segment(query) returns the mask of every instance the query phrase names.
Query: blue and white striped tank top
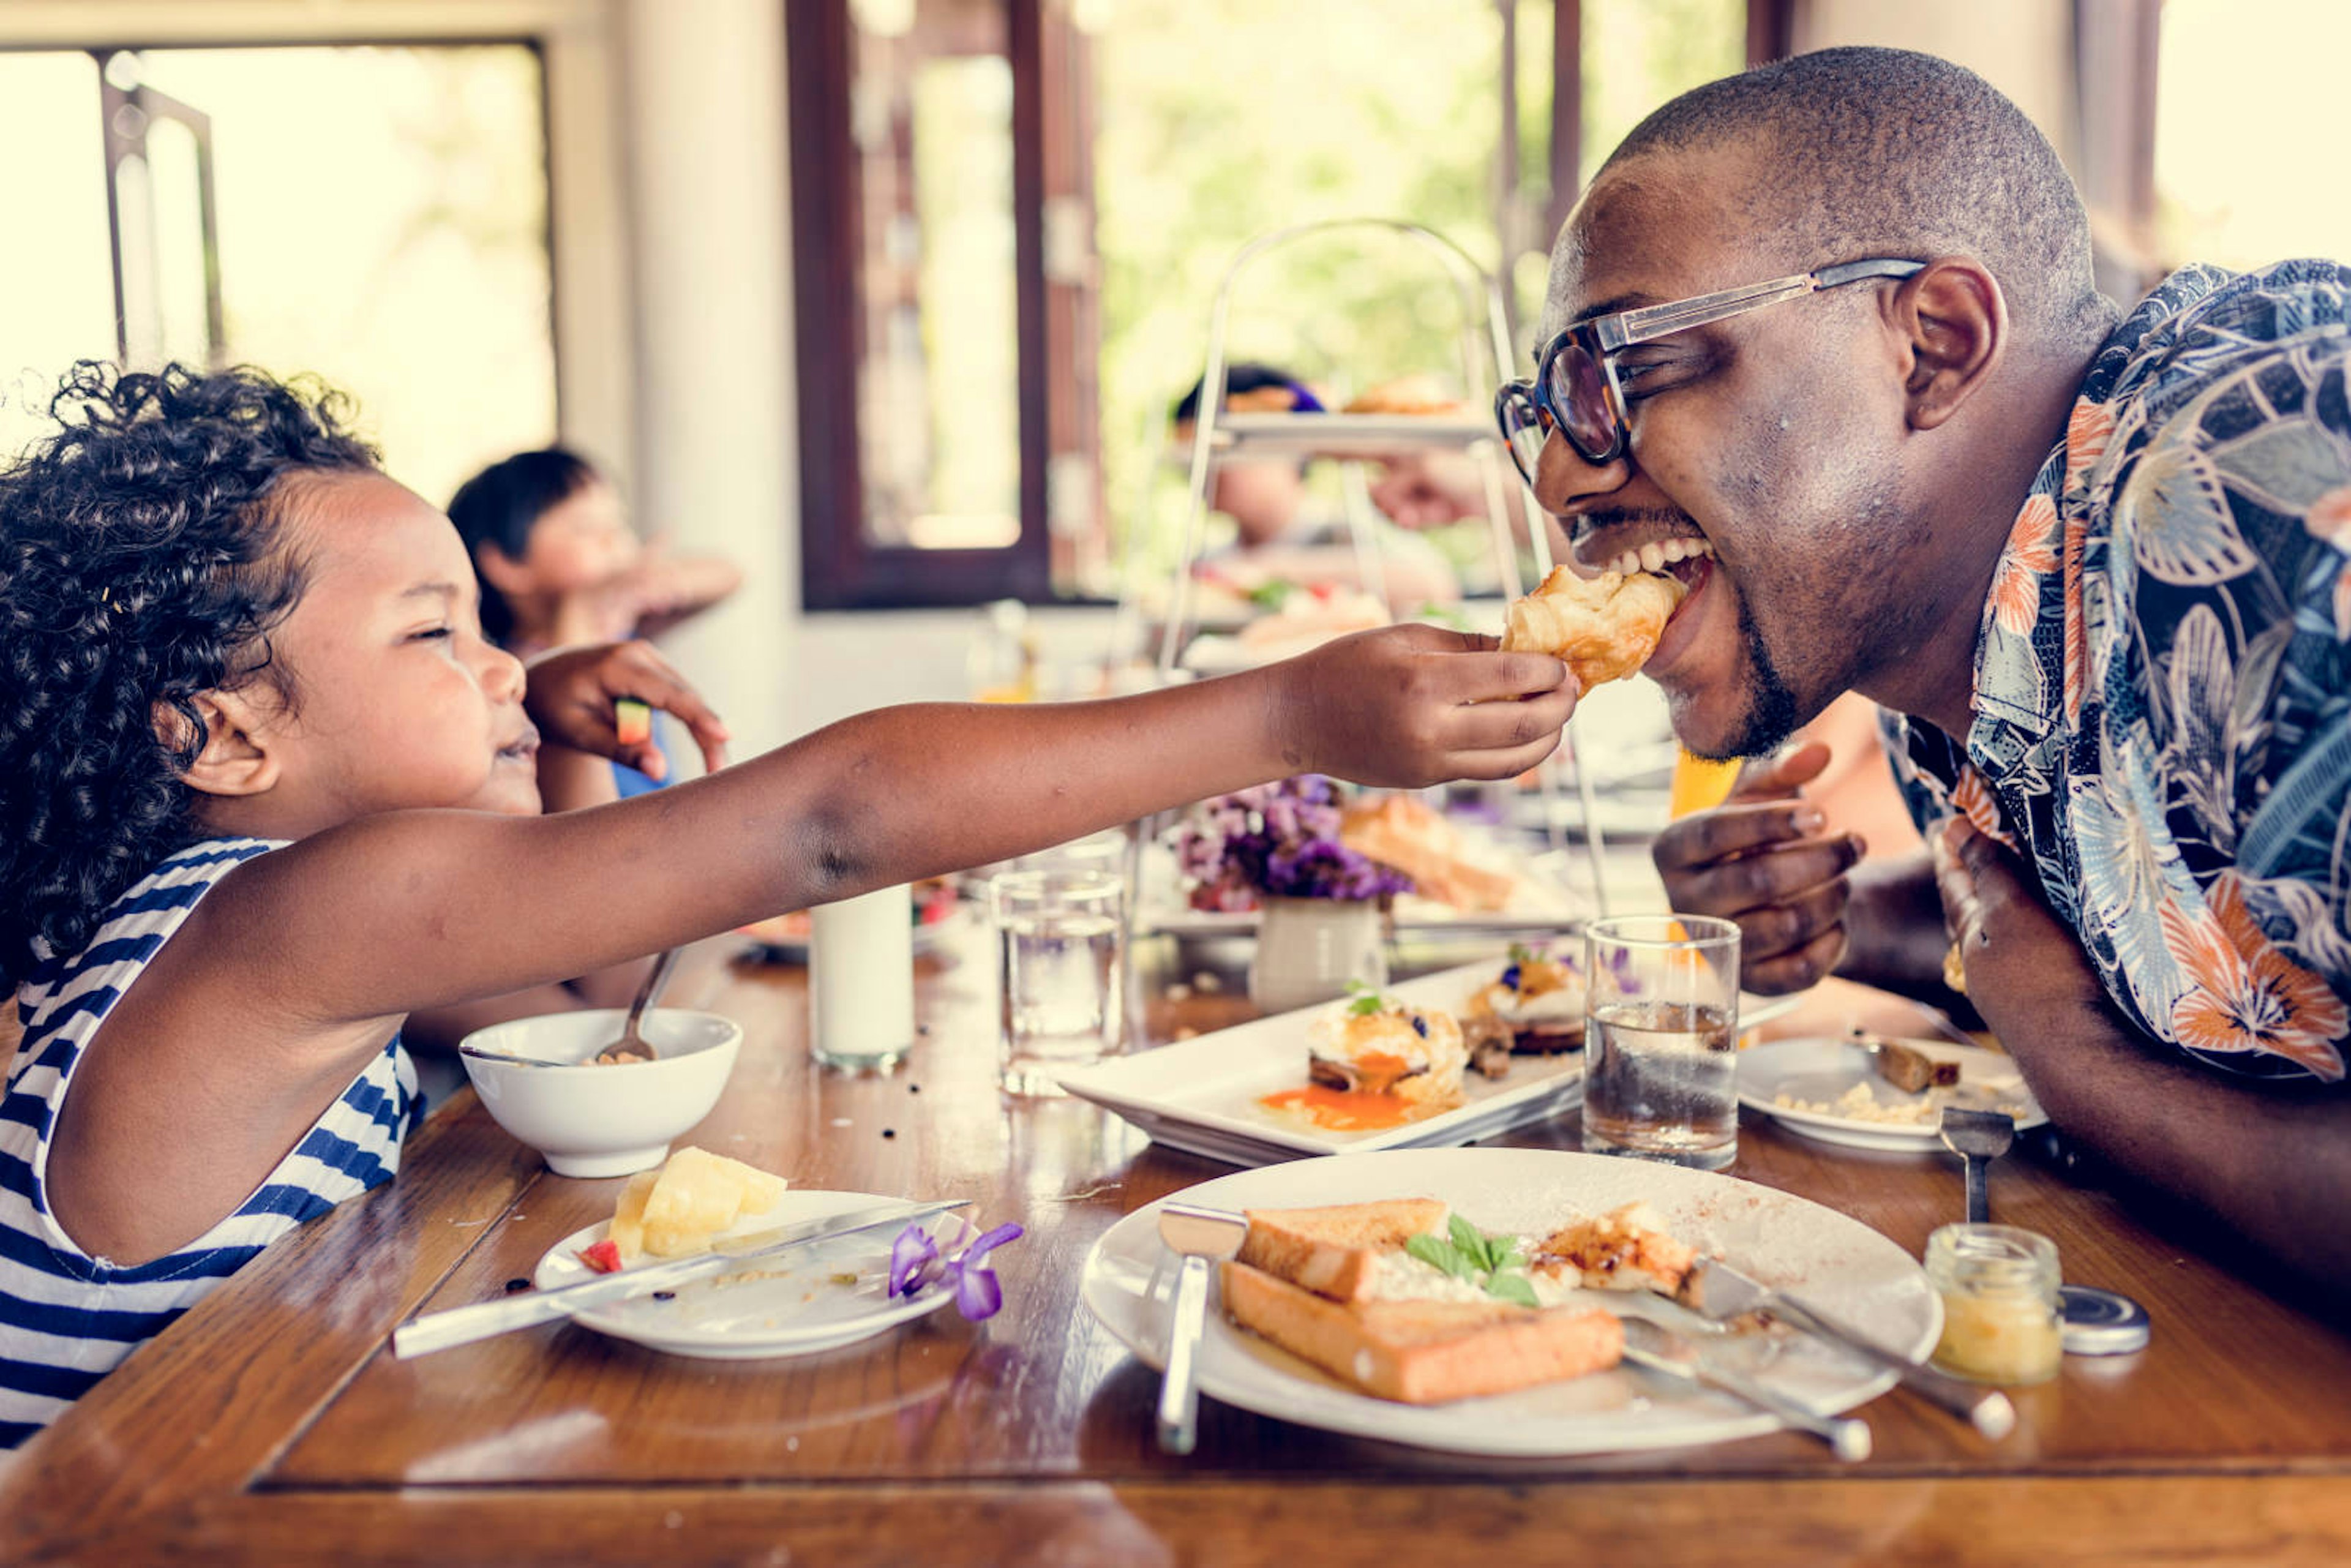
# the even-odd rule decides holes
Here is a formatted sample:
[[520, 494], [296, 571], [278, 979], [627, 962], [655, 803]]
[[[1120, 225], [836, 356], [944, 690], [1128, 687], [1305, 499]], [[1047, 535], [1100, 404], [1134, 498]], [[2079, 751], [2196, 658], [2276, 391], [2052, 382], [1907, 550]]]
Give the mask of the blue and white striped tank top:
[[46, 956], [17, 990], [18, 1017], [25, 1029], [0, 1099], [0, 1450], [18, 1447], [269, 1243], [317, 1215], [391, 1178], [419, 1105], [414, 1070], [396, 1034], [248, 1198], [205, 1234], [169, 1255], [130, 1268], [89, 1256], [64, 1232], [51, 1213], [46, 1182], [51, 1134], [80, 1057], [117, 1001], [211, 887], [237, 864], [280, 846], [277, 841], [245, 839], [202, 841], [168, 858], [111, 904], [88, 948], [70, 957]]

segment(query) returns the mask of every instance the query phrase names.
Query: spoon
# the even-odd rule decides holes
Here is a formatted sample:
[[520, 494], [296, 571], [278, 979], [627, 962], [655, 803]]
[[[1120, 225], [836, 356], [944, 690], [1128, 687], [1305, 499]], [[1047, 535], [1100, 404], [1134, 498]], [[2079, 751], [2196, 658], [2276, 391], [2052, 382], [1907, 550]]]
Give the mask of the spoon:
[[1989, 1223], [1988, 1169], [1991, 1161], [2008, 1152], [2014, 1139], [2015, 1121], [2006, 1113], [1946, 1107], [1941, 1113], [1940, 1137], [1943, 1144], [1965, 1161], [1966, 1219], [1975, 1224]]
[[654, 1060], [658, 1054], [640, 1031], [643, 1016], [667, 982], [681, 950], [674, 947], [658, 956], [642, 985], [630, 1009], [620, 1039], [599, 1052], [593, 1060], [600, 1065]]
[[526, 1056], [500, 1051], [486, 1050], [462, 1043], [457, 1048], [460, 1054], [484, 1061], [533, 1067], [565, 1068], [581, 1065], [580, 1061], [558, 1060]]

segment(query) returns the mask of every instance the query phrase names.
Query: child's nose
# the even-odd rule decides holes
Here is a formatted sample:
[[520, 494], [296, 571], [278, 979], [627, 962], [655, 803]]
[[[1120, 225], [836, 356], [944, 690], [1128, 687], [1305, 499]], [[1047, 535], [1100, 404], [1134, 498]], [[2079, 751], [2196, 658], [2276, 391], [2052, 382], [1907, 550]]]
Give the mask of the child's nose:
[[480, 678], [485, 694], [500, 702], [519, 702], [527, 684], [524, 666], [519, 659], [504, 650], [485, 643], [486, 659]]

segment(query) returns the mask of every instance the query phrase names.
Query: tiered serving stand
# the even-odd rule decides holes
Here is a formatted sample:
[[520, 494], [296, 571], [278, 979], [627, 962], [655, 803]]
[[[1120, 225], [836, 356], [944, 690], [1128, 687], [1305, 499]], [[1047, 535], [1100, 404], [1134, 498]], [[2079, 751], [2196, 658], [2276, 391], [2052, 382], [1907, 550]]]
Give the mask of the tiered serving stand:
[[[1385, 218], [1344, 218], [1299, 224], [1266, 233], [1245, 244], [1227, 268], [1211, 308], [1202, 382], [1188, 461], [1188, 496], [1181, 548], [1158, 641], [1156, 673], [1162, 682], [1178, 678], [1186, 648], [1197, 632], [1195, 593], [1211, 484], [1217, 465], [1236, 460], [1329, 461], [1338, 465], [1349, 536], [1365, 589], [1386, 600], [1380, 534], [1370, 498], [1366, 464], [1416, 452], [1458, 451], [1472, 459], [1482, 482], [1498, 581], [1510, 600], [1525, 592], [1507, 500], [1514, 485], [1530, 522], [1542, 514], [1510, 460], [1492, 419], [1481, 412], [1434, 416], [1332, 413], [1237, 413], [1225, 409], [1232, 303], [1241, 282], [1266, 256], [1301, 241], [1379, 234], [1403, 236], [1430, 263], [1435, 281], [1449, 288], [1458, 305], [1458, 361], [1471, 411], [1483, 411], [1511, 371], [1513, 359], [1502, 296], [1493, 277], [1450, 239], [1418, 224]], [[1604, 850], [1592, 769], [1576, 765], [1577, 812], [1597, 911], [1607, 914]], [[1565, 812], [1557, 809], [1557, 765], [1547, 762], [1540, 771], [1544, 826], [1555, 853], [1564, 851]], [[1531, 525], [1528, 531], [1538, 574], [1548, 574], [1552, 565], [1547, 528]], [[1135, 573], [1129, 572], [1122, 620], [1137, 624]], [[1476, 915], [1465, 915], [1449, 927], [1466, 932], [1480, 928]], [[1578, 757], [1575, 723], [1571, 719], [1565, 752]], [[1392, 617], [1403, 607], [1387, 602]]]

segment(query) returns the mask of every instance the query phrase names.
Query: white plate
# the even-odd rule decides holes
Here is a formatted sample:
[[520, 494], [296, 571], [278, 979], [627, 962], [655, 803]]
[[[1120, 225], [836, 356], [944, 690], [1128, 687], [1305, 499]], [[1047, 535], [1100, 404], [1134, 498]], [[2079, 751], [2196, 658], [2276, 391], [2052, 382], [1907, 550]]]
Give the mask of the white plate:
[[2016, 1120], [2020, 1131], [2042, 1126], [2049, 1120], [2022, 1082], [2012, 1058], [1978, 1048], [1921, 1039], [1902, 1041], [1933, 1059], [1960, 1064], [1960, 1083], [1954, 1089], [1907, 1094], [1879, 1077], [1868, 1051], [1846, 1039], [1801, 1038], [1767, 1042], [1741, 1053], [1737, 1071], [1740, 1103], [1771, 1116], [1799, 1134], [1820, 1140], [1868, 1149], [1914, 1151], [1939, 1145], [1938, 1121], [1911, 1124], [1884, 1124], [1841, 1115], [1795, 1110], [1774, 1103], [1782, 1092], [1802, 1101], [1833, 1103], [1856, 1083], [1868, 1084], [1876, 1102], [1889, 1106], [1931, 1101], [1991, 1110], [2001, 1104], [2022, 1104], [2026, 1113]]
[[[1940, 1332], [1941, 1306], [1917, 1263], [1896, 1243], [1857, 1221], [1810, 1201], [1729, 1177], [1647, 1161], [1541, 1150], [1464, 1149], [1392, 1152], [1343, 1161], [1312, 1161], [1237, 1174], [1185, 1189], [1176, 1199], [1230, 1209], [1437, 1197], [1485, 1229], [1542, 1233], [1577, 1214], [1599, 1214], [1636, 1199], [1655, 1205], [1669, 1231], [1780, 1286], [1799, 1289], [1808, 1301], [1916, 1356], [1933, 1346]], [[1721, 1396], [1627, 1368], [1447, 1406], [1410, 1406], [1363, 1396], [1211, 1312], [1198, 1365], [1205, 1394], [1258, 1413], [1342, 1433], [1467, 1454], [1549, 1456], [1655, 1448], [1728, 1440], [1773, 1430], [1778, 1420]], [[1150, 1365], [1161, 1365], [1174, 1270], [1156, 1233], [1156, 1202], [1121, 1219], [1092, 1249], [1081, 1275], [1081, 1299], [1111, 1333]], [[1708, 1352], [1823, 1415], [1849, 1408], [1891, 1387], [1895, 1378], [1808, 1337], [1758, 1336], [1710, 1343]]]
[[[1510, 1076], [1499, 1081], [1465, 1073], [1466, 1103], [1454, 1110], [1398, 1126], [1361, 1132], [1338, 1132], [1307, 1126], [1259, 1105], [1260, 1096], [1305, 1083], [1308, 1023], [1327, 1003], [1268, 1017], [1071, 1071], [1057, 1080], [1068, 1092], [1105, 1106], [1162, 1144], [1233, 1164], [1257, 1166], [1315, 1155], [1460, 1145], [1555, 1116], [1583, 1102], [1583, 1053], [1515, 1057]], [[1389, 986], [1386, 992], [1415, 1005], [1458, 1013], [1475, 992], [1500, 974], [1501, 960], [1491, 958]], [[1741, 998], [1741, 1029], [1789, 1009], [1796, 998]]]
[[[747, 1260], [744, 1268], [770, 1277], [698, 1281], [680, 1287], [669, 1301], [640, 1297], [577, 1313], [573, 1321], [598, 1332], [674, 1354], [714, 1359], [757, 1359], [804, 1354], [852, 1343], [936, 1310], [954, 1293], [935, 1284], [908, 1301], [891, 1301], [885, 1296], [889, 1250], [896, 1232], [879, 1229], [784, 1255], [763, 1268], [761, 1260]], [[762, 1215], [738, 1222], [730, 1233], [742, 1234], [893, 1202], [890, 1197], [864, 1193], [794, 1189]], [[532, 1277], [537, 1289], [551, 1290], [595, 1277], [576, 1254], [607, 1237], [609, 1220], [572, 1232], [542, 1256]], [[929, 1223], [953, 1236], [957, 1223], [952, 1215]], [[855, 1285], [834, 1283], [833, 1275], [854, 1271]]]

